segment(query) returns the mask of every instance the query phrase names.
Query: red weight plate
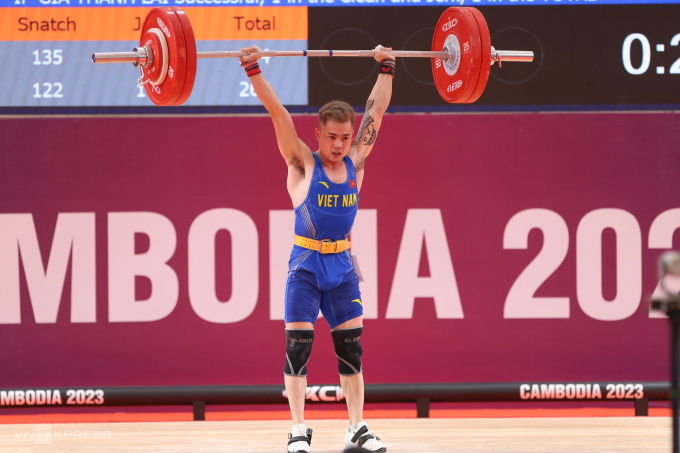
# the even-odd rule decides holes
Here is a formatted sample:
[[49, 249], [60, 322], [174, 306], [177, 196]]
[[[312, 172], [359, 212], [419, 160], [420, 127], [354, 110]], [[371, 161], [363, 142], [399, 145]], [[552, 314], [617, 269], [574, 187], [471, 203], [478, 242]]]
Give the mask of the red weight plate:
[[470, 12], [468, 7], [463, 7], [463, 13], [467, 18], [471, 33], [471, 39], [468, 48], [471, 55], [471, 63], [470, 78], [468, 86], [458, 102], [463, 102], [467, 103], [475, 88], [479, 78], [481, 66], [481, 40], [478, 26], [473, 14]]
[[[163, 46], [167, 46], [165, 43], [165, 39], [161, 32], [149, 30], [142, 36], [140, 44], [151, 49], [152, 57], [152, 64], [142, 68], [144, 80], [150, 80], [154, 83], [161, 81], [167, 76], [167, 68], [163, 67], [164, 63], [167, 64], [167, 51], [163, 52]], [[166, 74], [163, 76], [164, 68]]]
[[488, 82], [491, 66], [491, 39], [489, 29], [486, 21], [483, 15], [478, 9], [471, 7], [466, 7], [473, 15], [477, 23], [481, 40], [481, 66], [479, 78], [472, 94], [465, 102], [468, 103], [476, 102], [482, 94]]
[[177, 105], [181, 105], [188, 99], [192, 91], [194, 85], [197, 69], [197, 54], [195, 37], [192, 26], [186, 13], [181, 9], [176, 7], [172, 7], [178, 18], [182, 27], [186, 48], [186, 65], [187, 63], [184, 85], [181, 93], [178, 99], [172, 104]]
[[437, 23], [433, 37], [432, 51], [442, 51], [446, 46], [452, 54], [451, 58], [447, 60], [439, 58], [432, 59], [432, 68], [435, 85], [442, 98], [449, 103], [461, 103], [466, 101], [474, 91], [479, 75], [481, 61], [480, 57], [481, 47], [479, 32], [475, 18], [466, 8], [456, 7], [450, 7], [442, 14]]
[[149, 29], [156, 28], [161, 30], [167, 43], [168, 51], [168, 68], [167, 75], [162, 83], [155, 85], [148, 83], [144, 85], [148, 96], [154, 104], [161, 106], [172, 105], [181, 95], [185, 81], [185, 76], [187, 67], [185, 42], [181, 24], [175, 12], [169, 7], [163, 8], [153, 8], [145, 18], [141, 31], [141, 40], [146, 35]]

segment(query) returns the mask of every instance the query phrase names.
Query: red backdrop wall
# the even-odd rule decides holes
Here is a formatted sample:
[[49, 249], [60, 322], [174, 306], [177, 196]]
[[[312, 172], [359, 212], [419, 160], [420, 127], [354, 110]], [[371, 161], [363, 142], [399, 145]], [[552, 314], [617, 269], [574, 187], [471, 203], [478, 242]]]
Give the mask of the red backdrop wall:
[[[680, 185], [680, 115], [673, 113], [563, 114], [387, 115], [368, 164], [359, 207], [377, 221], [377, 248], [366, 247], [366, 273], [373, 278], [364, 303], [377, 308], [377, 318], [365, 320], [364, 359], [367, 382], [485, 382], [592, 380], [660, 380], [668, 378], [668, 328], [664, 319], [650, 318], [646, 301], [656, 286], [655, 262], [662, 248], [680, 247]], [[41, 118], [4, 119], [0, 123], [0, 259], [0, 344], [0, 387], [228, 384], [280, 384], [285, 344], [282, 321], [273, 317], [279, 300], [270, 301], [270, 237], [279, 237], [281, 228], [271, 217], [291, 208], [285, 187], [286, 167], [279, 154], [269, 117]], [[217, 323], [198, 316], [191, 291], [190, 248], [203, 244], [193, 257], [203, 264], [195, 284], [233, 307], [241, 306], [242, 321]], [[132, 275], [135, 308], [164, 293], [169, 312], [152, 321], [125, 321], [124, 304], [111, 320], [111, 297], [123, 290], [109, 285]], [[310, 370], [310, 384], [338, 380], [327, 323], [320, 319]], [[167, 249], [169, 260], [156, 263], [166, 277], [146, 276], [131, 269], [158, 247]], [[198, 221], [211, 213], [227, 215], [230, 226], [202, 240]], [[315, 117], [298, 115], [294, 120], [301, 138], [314, 147]], [[111, 256], [124, 253], [124, 235], [133, 238], [135, 256], [111, 272]], [[38, 271], [25, 265], [41, 263], [43, 272], [53, 256], [52, 282], [41, 287]], [[147, 220], [156, 219], [167, 234], [144, 234], [134, 227], [155, 228]], [[55, 230], [70, 223], [76, 232], [56, 239]], [[31, 237], [38, 240], [41, 262], [30, 251]], [[201, 279], [205, 272], [216, 274], [214, 288]], [[371, 244], [371, 222], [364, 229], [363, 242]], [[190, 241], [192, 225], [198, 242]], [[66, 252], [51, 248], [58, 242]]]

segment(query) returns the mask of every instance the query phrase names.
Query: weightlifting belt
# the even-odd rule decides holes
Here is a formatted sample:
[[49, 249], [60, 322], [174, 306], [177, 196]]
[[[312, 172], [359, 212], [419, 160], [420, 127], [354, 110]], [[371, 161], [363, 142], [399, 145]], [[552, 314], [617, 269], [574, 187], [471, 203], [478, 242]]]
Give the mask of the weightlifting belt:
[[307, 238], [296, 235], [295, 238], [295, 245], [312, 250], [317, 251], [322, 254], [333, 254], [340, 253], [350, 248], [351, 248], [351, 242], [346, 240], [331, 241], [327, 239], [321, 240], [322, 241]]

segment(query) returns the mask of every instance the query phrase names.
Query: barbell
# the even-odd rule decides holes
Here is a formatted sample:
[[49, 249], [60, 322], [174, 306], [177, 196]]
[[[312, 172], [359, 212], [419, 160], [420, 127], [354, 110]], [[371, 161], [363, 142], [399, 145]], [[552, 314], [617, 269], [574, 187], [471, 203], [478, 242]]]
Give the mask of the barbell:
[[[194, 86], [198, 58], [236, 58], [246, 55], [239, 51], [198, 52], [192, 26], [186, 13], [178, 7], [151, 8], [141, 27], [140, 45], [131, 52], [92, 53], [92, 63], [123, 63], [130, 62], [142, 72], [137, 85], [142, 86], [153, 103], [160, 106], [180, 105], [188, 99]], [[434, 31], [431, 51], [416, 51], [396, 50], [391, 52], [396, 57], [430, 58], [435, 85], [441, 97], [449, 103], [472, 103], [480, 97], [487, 84], [491, 66], [496, 62], [532, 62], [534, 55], [529, 51], [497, 51], [491, 44], [490, 32], [481, 11], [471, 7], [450, 7], [440, 17]], [[267, 50], [262, 52], [264, 57], [302, 56], [307, 57], [374, 57], [374, 50], [304, 50], [282, 51]]]

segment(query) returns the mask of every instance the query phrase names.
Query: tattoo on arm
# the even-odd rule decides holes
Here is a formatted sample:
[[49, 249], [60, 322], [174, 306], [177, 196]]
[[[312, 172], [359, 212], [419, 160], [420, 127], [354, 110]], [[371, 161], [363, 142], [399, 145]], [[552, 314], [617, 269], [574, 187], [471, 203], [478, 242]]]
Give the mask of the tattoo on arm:
[[359, 131], [356, 137], [354, 144], [355, 146], [360, 144], [367, 145], [373, 145], [375, 141], [377, 136], [377, 132], [374, 125], [375, 120], [370, 116], [370, 110], [374, 102], [373, 100], [369, 100], [367, 103], [364, 116], [363, 116]]

